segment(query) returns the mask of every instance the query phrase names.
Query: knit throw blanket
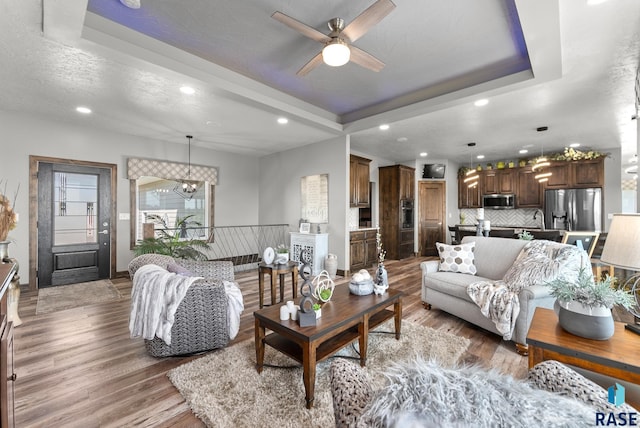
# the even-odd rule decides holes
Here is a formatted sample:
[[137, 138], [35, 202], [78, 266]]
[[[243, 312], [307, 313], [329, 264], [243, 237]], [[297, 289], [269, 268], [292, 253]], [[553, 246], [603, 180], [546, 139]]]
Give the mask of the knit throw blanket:
[[470, 297], [480, 308], [483, 315], [491, 320], [505, 340], [511, 339], [517, 318], [520, 311], [519, 294], [523, 288], [535, 285], [543, 285], [557, 278], [577, 278], [582, 264], [583, 257], [587, 258], [586, 252], [575, 246], [570, 246], [544, 240], [533, 240], [523, 248], [512, 266], [507, 272], [502, 280], [492, 281], [481, 281], [470, 284], [467, 288], [467, 293]]
[[179, 275], [169, 272], [161, 267], [154, 264], [147, 264], [138, 269], [134, 275], [131, 301], [129, 327], [131, 337], [137, 337], [141, 336], [145, 339], [151, 340], [156, 336], [164, 341], [167, 345], [171, 345], [171, 329], [174, 323], [176, 311], [191, 284], [202, 277], [192, 277]]

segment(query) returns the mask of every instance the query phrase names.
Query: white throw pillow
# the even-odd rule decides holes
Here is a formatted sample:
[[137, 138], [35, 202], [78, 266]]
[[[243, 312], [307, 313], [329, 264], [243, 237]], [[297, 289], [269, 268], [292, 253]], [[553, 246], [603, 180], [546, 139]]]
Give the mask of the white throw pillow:
[[437, 242], [436, 245], [440, 258], [439, 271], [454, 272], [475, 275], [477, 271], [476, 269], [474, 256], [475, 242], [471, 242], [457, 245], [449, 245]]

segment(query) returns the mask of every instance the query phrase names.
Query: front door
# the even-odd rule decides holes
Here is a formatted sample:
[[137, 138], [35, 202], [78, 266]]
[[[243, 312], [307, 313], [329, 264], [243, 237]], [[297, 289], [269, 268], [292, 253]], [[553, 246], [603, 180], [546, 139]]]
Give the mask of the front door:
[[437, 256], [436, 242], [445, 242], [446, 187], [444, 181], [421, 181], [419, 184], [419, 228], [420, 226], [419, 234], [420, 240], [419, 251], [422, 256]]
[[37, 278], [38, 288], [110, 278], [110, 264], [111, 242], [110, 238], [111, 226], [111, 169], [73, 164], [39, 162], [38, 170], [38, 220], [37, 224], [38, 244]]

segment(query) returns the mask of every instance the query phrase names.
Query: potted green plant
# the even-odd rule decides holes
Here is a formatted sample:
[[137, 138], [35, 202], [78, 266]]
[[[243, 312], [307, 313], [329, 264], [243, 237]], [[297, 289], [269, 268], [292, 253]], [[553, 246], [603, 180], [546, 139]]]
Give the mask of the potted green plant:
[[279, 244], [275, 249], [276, 253], [276, 258], [274, 262], [276, 264], [286, 264], [289, 260], [289, 248], [287, 247], [283, 244]]
[[614, 324], [611, 310], [613, 306], [619, 305], [627, 309], [631, 308], [635, 303], [635, 298], [629, 291], [615, 287], [615, 277], [607, 276], [602, 280], [595, 280], [590, 270], [581, 267], [577, 279], [573, 280], [561, 277], [547, 283], [551, 295], [556, 298], [555, 309], [559, 319], [559, 323], [566, 331], [579, 336], [599, 340], [606, 340], [614, 334]]
[[207, 251], [209, 248], [207, 242], [203, 240], [185, 238], [187, 228], [191, 225], [200, 226], [199, 222], [189, 219], [193, 217], [192, 215], [176, 219], [176, 227], [170, 231], [166, 222], [162, 217], [155, 215], [149, 215], [148, 219], [160, 224], [164, 227], [157, 230], [159, 236], [144, 239], [137, 244], [133, 249], [136, 256], [144, 254], [153, 253], [167, 255], [176, 258], [198, 260], [208, 260]]
[[312, 308], [314, 311], [317, 319], [321, 317], [321, 307], [322, 307], [320, 303], [314, 303], [312, 307]]
[[525, 230], [518, 234], [518, 238], [522, 240], [526, 240], [529, 241], [534, 239], [533, 235], [527, 231]]

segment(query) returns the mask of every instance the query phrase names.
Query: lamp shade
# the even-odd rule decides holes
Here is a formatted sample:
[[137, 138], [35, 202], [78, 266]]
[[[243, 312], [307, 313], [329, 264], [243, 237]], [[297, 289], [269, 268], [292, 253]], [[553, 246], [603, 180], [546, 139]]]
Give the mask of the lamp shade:
[[603, 249], [600, 260], [605, 263], [621, 268], [636, 271], [640, 270], [640, 214], [614, 214], [613, 219]]
[[335, 38], [323, 48], [322, 53], [323, 60], [325, 64], [336, 67], [341, 66], [345, 64], [349, 61], [350, 57], [350, 50], [348, 46], [339, 38]]

